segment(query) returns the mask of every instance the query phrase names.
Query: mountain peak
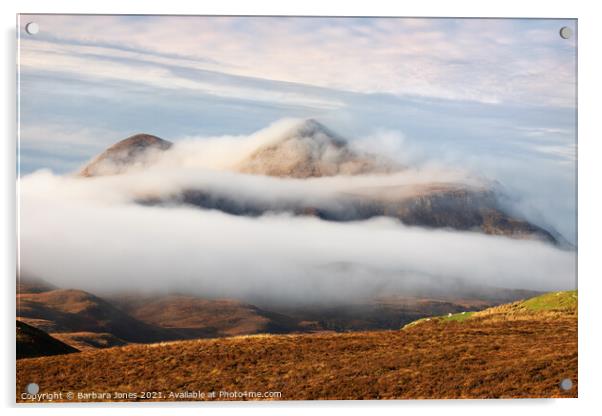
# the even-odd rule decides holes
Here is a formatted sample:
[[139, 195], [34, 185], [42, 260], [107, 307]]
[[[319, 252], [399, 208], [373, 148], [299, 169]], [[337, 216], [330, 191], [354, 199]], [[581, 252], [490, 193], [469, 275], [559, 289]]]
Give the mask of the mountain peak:
[[288, 140], [304, 140], [308, 142], [312, 142], [316, 145], [324, 146], [329, 145], [339, 148], [347, 146], [347, 141], [343, 138], [313, 118], [300, 120], [292, 125], [275, 143], [281, 143]]
[[172, 144], [170, 142], [153, 135], [145, 133], [138, 133], [120, 141], [111, 146], [107, 150], [107, 152], [113, 151], [117, 151], [128, 148], [145, 148], [150, 146], [153, 147], [169, 148]]
[[351, 148], [346, 140], [314, 119], [310, 118], [294, 123], [284, 131], [280, 131], [278, 136], [259, 148], [238, 166], [240, 172], [272, 176], [301, 178], [341, 175], [353, 175], [367, 173], [381, 173], [388, 172], [396, 168], [391, 161], [377, 158], [373, 155], [358, 152]]
[[80, 176], [88, 177], [118, 174], [123, 172], [133, 166], [138, 165], [146, 165], [150, 163], [152, 159], [152, 155], [157, 151], [165, 151], [171, 147], [172, 143], [153, 135], [143, 133], [139, 133], [129, 137], [114, 144], [108, 148], [102, 153], [96, 157], [79, 172]]

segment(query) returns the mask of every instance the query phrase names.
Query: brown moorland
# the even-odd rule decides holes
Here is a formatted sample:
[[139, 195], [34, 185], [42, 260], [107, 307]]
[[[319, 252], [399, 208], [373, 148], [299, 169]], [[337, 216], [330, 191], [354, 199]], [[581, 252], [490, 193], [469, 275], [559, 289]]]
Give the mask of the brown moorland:
[[297, 320], [281, 314], [264, 310], [253, 305], [234, 299], [206, 299], [195, 296], [170, 294], [172, 295], [146, 296], [127, 295], [110, 298], [110, 302], [137, 320], [153, 326], [168, 329], [180, 339], [209, 338], [264, 333], [286, 333], [304, 330], [298, 326]]
[[112, 334], [115, 340], [123, 340], [112, 345], [120, 345], [124, 342], [157, 342], [169, 339], [179, 339], [178, 336], [162, 328], [152, 326], [135, 319], [106, 301], [88, 292], [72, 289], [58, 289], [37, 293], [17, 293], [17, 318], [22, 321], [54, 336], [59, 334], [80, 333]]
[[[218, 392], [269, 391], [280, 392], [280, 400], [343, 399], [415, 399], [577, 397], [577, 328], [576, 291], [560, 296], [532, 300], [458, 318], [425, 320], [397, 331], [382, 331], [285, 335], [263, 335], [127, 346], [60, 356], [26, 359], [17, 361], [17, 392], [24, 392], [26, 384], [35, 381], [40, 385], [40, 392], [124, 392], [128, 393], [161, 392], [154, 400], [178, 400], [169, 396], [169, 392], [181, 393], [191, 391]], [[558, 385], [566, 377], [573, 381], [573, 388], [564, 392]], [[550, 299], [561, 307], [549, 307]], [[17, 393], [17, 401], [26, 401]]]
[[16, 355], [17, 359], [35, 357], [47, 355], [60, 355], [78, 352], [78, 349], [36, 328], [16, 319]]
[[341, 331], [364, 331], [394, 329], [426, 316], [480, 310], [487, 307], [535, 295], [535, 292], [471, 286], [467, 288], [458, 283], [456, 293], [448, 293], [443, 290], [431, 291], [430, 296], [420, 292], [354, 300], [345, 303], [296, 305], [292, 304], [269, 304], [259, 306], [235, 299], [213, 299], [187, 294], [146, 294], [122, 293], [103, 298], [81, 290], [59, 288], [43, 280], [22, 275], [17, 284], [22, 291], [17, 293], [17, 316], [20, 320], [81, 351], [92, 349], [120, 346], [130, 343], [146, 343], [269, 333], [275, 334], [315, 332], [328, 330]]

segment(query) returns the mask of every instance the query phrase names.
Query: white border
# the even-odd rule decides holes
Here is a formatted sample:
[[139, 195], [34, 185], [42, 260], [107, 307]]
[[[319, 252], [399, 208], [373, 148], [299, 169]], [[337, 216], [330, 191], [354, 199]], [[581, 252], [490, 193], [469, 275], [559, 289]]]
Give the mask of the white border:
[[[4, 202], [1, 207], [3, 237], [0, 263], [3, 267], [4, 299], [2, 310], [2, 384], [0, 390], [3, 407], [8, 407], [6, 414], [30, 414], [43, 409], [11, 407], [14, 396], [14, 291], [16, 219], [15, 215], [16, 129], [15, 70], [16, 50], [15, 29], [16, 13], [196, 14], [303, 15], [508, 17], [551, 17], [579, 19], [579, 288], [580, 295], [579, 344], [579, 399], [551, 400], [357, 402], [229, 403], [194, 404], [183, 407], [170, 405], [166, 407], [109, 405], [110, 413], [126, 414], [163, 415], [167, 413], [203, 414], [207, 413], [284, 414], [328, 414], [338, 411], [353, 415], [376, 411], [380, 414], [408, 414], [418, 412], [422, 415], [482, 414], [506, 416], [510, 413], [544, 413], [548, 415], [591, 414], [595, 406], [599, 408], [598, 397], [601, 391], [600, 358], [601, 353], [599, 312], [600, 282], [600, 219], [602, 215], [600, 174], [600, 94], [601, 55], [599, 43], [602, 39], [600, 16], [595, 9], [596, 2], [561, 1], [531, 2], [512, 0], [493, 2], [464, 0], [444, 1], [397, 2], [384, 0], [329, 2], [321, 0], [278, 1], [272, 0], [224, 0], [212, 3], [177, 0], [105, 0], [94, 2], [59, 0], [5, 0], [0, 3], [2, 24], [2, 79], [5, 93], [2, 105], [3, 146], [1, 167]], [[43, 413], [61, 415], [106, 414], [107, 407], [81, 407], [47, 406]]]

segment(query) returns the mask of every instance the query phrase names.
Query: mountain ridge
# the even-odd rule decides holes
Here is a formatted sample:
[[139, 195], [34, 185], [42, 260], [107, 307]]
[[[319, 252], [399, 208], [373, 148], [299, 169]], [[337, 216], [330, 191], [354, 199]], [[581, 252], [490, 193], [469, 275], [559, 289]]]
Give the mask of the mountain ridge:
[[[439, 183], [435, 182], [380, 188], [377, 184], [369, 189], [350, 190], [335, 195], [336, 203], [307, 202], [302, 198], [288, 202], [277, 201], [261, 194], [249, 196], [213, 188], [204, 189], [201, 185], [182, 189], [171, 195], [163, 195], [140, 197], [135, 202], [146, 205], [179, 204], [193, 205], [205, 209], [216, 209], [232, 215], [260, 216], [266, 213], [278, 212], [302, 216], [313, 216], [330, 221], [357, 221], [382, 216], [395, 218], [407, 225], [431, 228], [445, 228], [518, 238], [533, 238], [561, 246], [564, 240], [555, 230], [549, 230], [509, 213], [498, 200], [495, 189], [484, 184], [478, 187], [463, 183]], [[385, 158], [353, 150], [346, 140], [314, 119], [308, 119], [297, 122], [261, 145], [234, 167], [239, 173], [300, 180], [344, 175], [348, 176], [370, 174], [386, 175], [407, 169]], [[142, 169], [156, 162], [160, 154], [172, 147], [172, 143], [148, 134], [137, 134], [114, 144], [98, 156], [79, 173], [84, 177], [124, 173], [131, 169]]]
[[199, 295], [168, 293], [143, 294], [121, 293], [100, 297], [84, 291], [71, 289], [53, 289], [39, 293], [17, 293], [17, 315], [18, 319], [79, 350], [84, 351], [133, 343], [149, 343], [201, 338], [227, 337], [263, 333], [304, 333], [334, 330], [340, 331], [396, 328], [400, 325], [431, 314], [474, 310], [521, 298], [534, 293], [530, 291], [510, 290], [482, 287], [459, 288], [455, 293], [436, 292], [429, 286], [418, 292], [390, 291], [385, 295], [341, 303], [324, 303], [301, 305], [269, 303], [269, 299], [252, 299], [246, 300], [205, 298]]

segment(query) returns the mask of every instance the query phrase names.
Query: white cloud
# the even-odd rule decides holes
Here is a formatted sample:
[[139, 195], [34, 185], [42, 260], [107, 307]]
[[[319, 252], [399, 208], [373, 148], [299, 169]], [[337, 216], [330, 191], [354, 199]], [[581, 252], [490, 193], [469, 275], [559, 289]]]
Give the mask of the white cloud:
[[[394, 288], [436, 277], [440, 286], [454, 285], [453, 279], [461, 278], [473, 284], [544, 290], [574, 288], [575, 254], [539, 242], [515, 240], [472, 233], [437, 231], [406, 227], [392, 221], [383, 219], [356, 223], [330, 223], [315, 219], [268, 216], [255, 219], [231, 216], [219, 212], [185, 208], [144, 207], [128, 204], [95, 201], [96, 194], [88, 199], [57, 198], [74, 179], [30, 177], [21, 182], [25, 191], [39, 181], [44, 181], [45, 194], [25, 192], [22, 200], [21, 223], [21, 268], [65, 287], [73, 287], [102, 292], [122, 289], [147, 291], [171, 289], [207, 295], [244, 297], [261, 295], [280, 301], [348, 300], [352, 297], [374, 295], [381, 287]], [[337, 264], [352, 265], [338, 272], [331, 267]], [[380, 273], [366, 273], [365, 270], [380, 270]]]
[[[146, 56], [135, 64], [125, 61], [103, 59], [102, 51], [111, 57], [121, 57], [129, 55], [136, 58], [139, 54], [117, 51], [106, 48], [94, 54], [86, 56], [87, 51], [94, 48], [69, 45], [56, 46], [50, 42], [39, 43], [34, 41], [23, 41], [20, 63], [22, 71], [42, 71], [65, 74], [68, 76], [100, 82], [118, 81], [149, 86], [155, 88], [165, 88], [213, 95], [221, 97], [245, 99], [254, 101], [276, 103], [283, 105], [300, 105], [323, 109], [329, 109], [343, 106], [343, 102], [300, 92], [271, 90], [250, 85], [241, 85], [225, 82], [216, 82], [212, 77], [198, 76], [194, 78], [180, 76], [167, 66], [153, 64], [167, 60]], [[172, 66], [178, 62], [170, 62]]]
[[533, 149], [541, 153], [548, 155], [553, 156], [561, 160], [561, 162], [574, 164], [576, 160], [577, 156], [577, 145], [573, 143], [565, 145], [537, 145], [533, 146]]
[[[102, 49], [84, 45], [67, 47], [62, 44], [63, 54], [92, 53], [87, 59], [101, 65], [95, 54], [138, 59], [148, 62], [214, 70], [228, 74], [291, 82], [364, 93], [381, 92], [489, 102], [516, 102], [543, 105], [573, 106], [575, 102], [575, 42], [559, 39], [556, 25], [572, 25], [571, 21], [543, 23], [536, 21], [454, 19], [343, 19], [188, 17], [121, 18], [113, 16], [35, 16], [41, 27], [51, 37], [90, 44]], [[206, 89], [202, 83], [186, 83], [179, 86]], [[154, 73], [151, 78], [166, 81], [165, 75]], [[128, 79], [139, 79], [131, 72]], [[44, 64], [38, 58], [36, 65]], [[46, 61], [52, 67], [52, 60]]]
[[280, 302], [344, 300], [425, 286], [439, 288], [454, 287], [458, 278], [472, 284], [542, 290], [574, 288], [576, 254], [541, 242], [489, 236], [473, 232], [459, 232], [408, 227], [389, 219], [342, 223], [282, 215], [267, 215], [256, 218], [228, 215], [220, 211], [183, 207], [153, 207], [136, 205], [133, 201], [146, 195], [168, 195], [191, 187], [214, 188], [235, 198], [258, 198], [280, 200], [303, 198], [333, 201], [336, 196], [350, 191], [378, 186], [407, 186], [427, 182], [454, 182], [480, 184], [464, 172], [430, 168], [417, 171], [410, 169], [392, 175], [318, 178], [306, 180], [283, 179], [226, 172], [232, 161], [271, 141], [288, 123], [283, 122], [249, 137], [191, 140], [164, 153], [164, 160], [146, 170], [121, 175], [85, 179], [69, 176], [56, 176], [47, 171], [40, 171], [20, 179], [20, 269], [65, 287], [75, 287], [100, 293], [118, 290], [179, 290], [211, 296], [261, 297]]

